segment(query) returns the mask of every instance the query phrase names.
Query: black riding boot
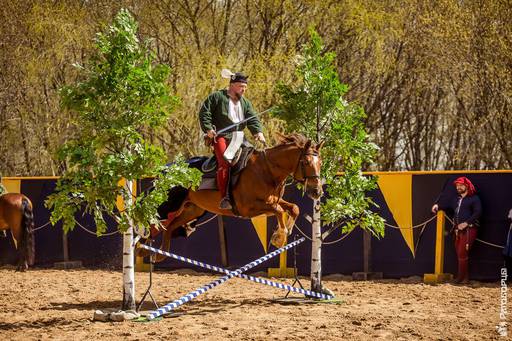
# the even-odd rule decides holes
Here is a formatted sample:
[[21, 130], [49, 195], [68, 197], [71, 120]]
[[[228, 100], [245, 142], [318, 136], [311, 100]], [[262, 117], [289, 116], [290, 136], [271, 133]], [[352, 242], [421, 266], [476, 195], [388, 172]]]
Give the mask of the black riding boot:
[[226, 194], [224, 198], [222, 198], [220, 203], [219, 208], [224, 209], [232, 210], [232, 208], [230, 196], [230, 179], [231, 169], [229, 169], [228, 172], [228, 178], [226, 184]]

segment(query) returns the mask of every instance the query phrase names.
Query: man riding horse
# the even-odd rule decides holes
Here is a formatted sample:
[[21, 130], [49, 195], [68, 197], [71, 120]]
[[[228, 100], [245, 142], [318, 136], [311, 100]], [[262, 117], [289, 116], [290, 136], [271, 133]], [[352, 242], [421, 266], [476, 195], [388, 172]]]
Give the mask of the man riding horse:
[[[247, 87], [247, 76], [241, 73], [231, 74], [229, 89], [217, 91], [209, 95], [204, 102], [199, 113], [201, 127], [206, 135], [207, 143], [213, 146], [218, 164], [217, 188], [200, 188], [196, 190], [177, 186], [170, 190], [168, 201], [159, 207], [160, 219], [166, 219], [163, 223], [164, 228], [161, 249], [168, 252], [173, 231], [178, 231], [200, 217], [207, 211], [220, 215], [252, 218], [261, 215], [277, 217], [278, 226], [271, 237], [271, 243], [278, 248], [284, 246], [299, 214], [299, 207], [283, 199], [285, 185], [289, 177], [302, 184], [307, 195], [314, 199], [320, 198], [323, 193], [320, 172], [322, 162], [320, 153], [324, 142], [316, 143], [299, 134], [282, 135], [277, 133], [277, 145], [273, 147], [251, 152], [246, 159], [245, 167], [240, 170], [236, 181], [229, 192], [228, 187], [229, 172], [234, 159], [234, 154], [241, 144], [246, 142], [243, 138], [243, 129], [247, 126], [257, 141], [265, 143], [261, 124], [249, 101], [243, 95]], [[138, 250], [141, 256], [148, 255], [147, 250]], [[166, 258], [159, 254], [155, 257], [157, 262]], [[229, 133], [220, 135], [225, 131]]]
[[[243, 96], [247, 88], [248, 77], [242, 73], [238, 72], [230, 76], [229, 88], [216, 91], [210, 94], [206, 99], [202, 105], [199, 113], [199, 117], [201, 128], [206, 135], [207, 145], [213, 145], [214, 151], [217, 161], [217, 185], [222, 197], [219, 208], [224, 209], [232, 209], [232, 207], [229, 196], [228, 186], [232, 155], [226, 155], [226, 150], [231, 143], [234, 143], [234, 149], [238, 149], [240, 142], [234, 134], [239, 136], [246, 126], [251, 132], [256, 140], [265, 143], [265, 139], [262, 130], [262, 126], [256, 114], [250, 101]], [[222, 135], [217, 135], [217, 131], [221, 130], [244, 120], [248, 119], [247, 121], [235, 126], [226, 133]]]

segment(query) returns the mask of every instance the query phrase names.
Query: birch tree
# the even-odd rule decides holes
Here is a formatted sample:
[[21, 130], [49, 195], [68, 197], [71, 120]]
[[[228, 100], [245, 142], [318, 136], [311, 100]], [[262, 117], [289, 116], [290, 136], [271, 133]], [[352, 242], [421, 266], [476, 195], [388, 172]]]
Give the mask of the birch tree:
[[[118, 224], [118, 228], [123, 234], [123, 310], [135, 310], [134, 255], [133, 229], [147, 227], [152, 223], [158, 224], [157, 208], [167, 197], [168, 190], [175, 185], [189, 187], [199, 182], [199, 172], [189, 169], [180, 158], [170, 167], [166, 167], [167, 158], [162, 149], [145, 141], [141, 131], [152, 130], [164, 124], [178, 103], [178, 98], [171, 95], [166, 81], [170, 72], [169, 66], [154, 63], [154, 56], [149, 47], [149, 42], [140, 42], [137, 36], [138, 24], [127, 10], [120, 10], [105, 32], [96, 35], [96, 53], [87, 66], [76, 65], [81, 75], [81, 81], [61, 89], [62, 108], [75, 114], [76, 137], [68, 141], [60, 148], [58, 156], [66, 170], [57, 183], [56, 192], [49, 197], [45, 205], [52, 210], [51, 221], [53, 225], [62, 219], [65, 233], [74, 228], [74, 215], [83, 209], [94, 217], [98, 236], [107, 230], [105, 216], [112, 216]], [[156, 177], [153, 192], [135, 197], [133, 182], [144, 177]], [[123, 198], [124, 206], [118, 210], [116, 203], [119, 197]]]
[[363, 109], [356, 104], [347, 102], [344, 98], [349, 86], [340, 82], [334, 63], [336, 55], [330, 52], [325, 52], [322, 40], [316, 31], [310, 30], [310, 42], [305, 44], [301, 53], [296, 60], [296, 83], [292, 85], [281, 84], [278, 88], [280, 96], [280, 116], [286, 121], [288, 130], [302, 133], [317, 143], [326, 140], [322, 152], [322, 176], [325, 182], [327, 195], [324, 201], [318, 200], [313, 201], [312, 234], [311, 290], [327, 292], [321, 282], [321, 252], [322, 240], [328, 235], [328, 231], [322, 235], [322, 225], [342, 224], [342, 232], [348, 233], [357, 226], [369, 231], [376, 236], [384, 236], [384, 220], [369, 209], [375, 203], [365, 194], [376, 187], [376, 180], [372, 177], [362, 176], [362, 167], [370, 163], [377, 150], [376, 145], [370, 142], [364, 124], [365, 113]]

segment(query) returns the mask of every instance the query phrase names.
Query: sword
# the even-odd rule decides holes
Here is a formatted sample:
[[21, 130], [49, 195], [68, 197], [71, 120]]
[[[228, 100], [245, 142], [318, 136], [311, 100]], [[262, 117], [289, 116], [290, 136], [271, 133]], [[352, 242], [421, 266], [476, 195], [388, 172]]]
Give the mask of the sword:
[[267, 109], [248, 118], [244, 119], [239, 122], [235, 123], [217, 131], [217, 135], [223, 133], [248, 121], [256, 117], [260, 116], [265, 113], [271, 111], [275, 109], [276, 108], [272, 107], [268, 109]]

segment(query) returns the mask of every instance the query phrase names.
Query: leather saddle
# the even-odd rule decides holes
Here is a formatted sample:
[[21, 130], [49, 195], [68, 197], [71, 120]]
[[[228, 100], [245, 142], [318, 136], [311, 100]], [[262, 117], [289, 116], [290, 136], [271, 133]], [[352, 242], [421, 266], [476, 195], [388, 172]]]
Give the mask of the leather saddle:
[[[203, 173], [202, 180], [198, 190], [218, 190], [216, 178], [217, 168], [217, 161], [215, 155], [210, 156], [204, 156], [194, 157], [188, 160], [187, 161], [189, 167], [198, 169]], [[242, 146], [238, 151], [233, 161], [233, 164], [230, 171], [229, 186], [230, 189], [234, 187], [238, 180], [240, 172], [245, 168], [255, 149], [251, 146]]]

